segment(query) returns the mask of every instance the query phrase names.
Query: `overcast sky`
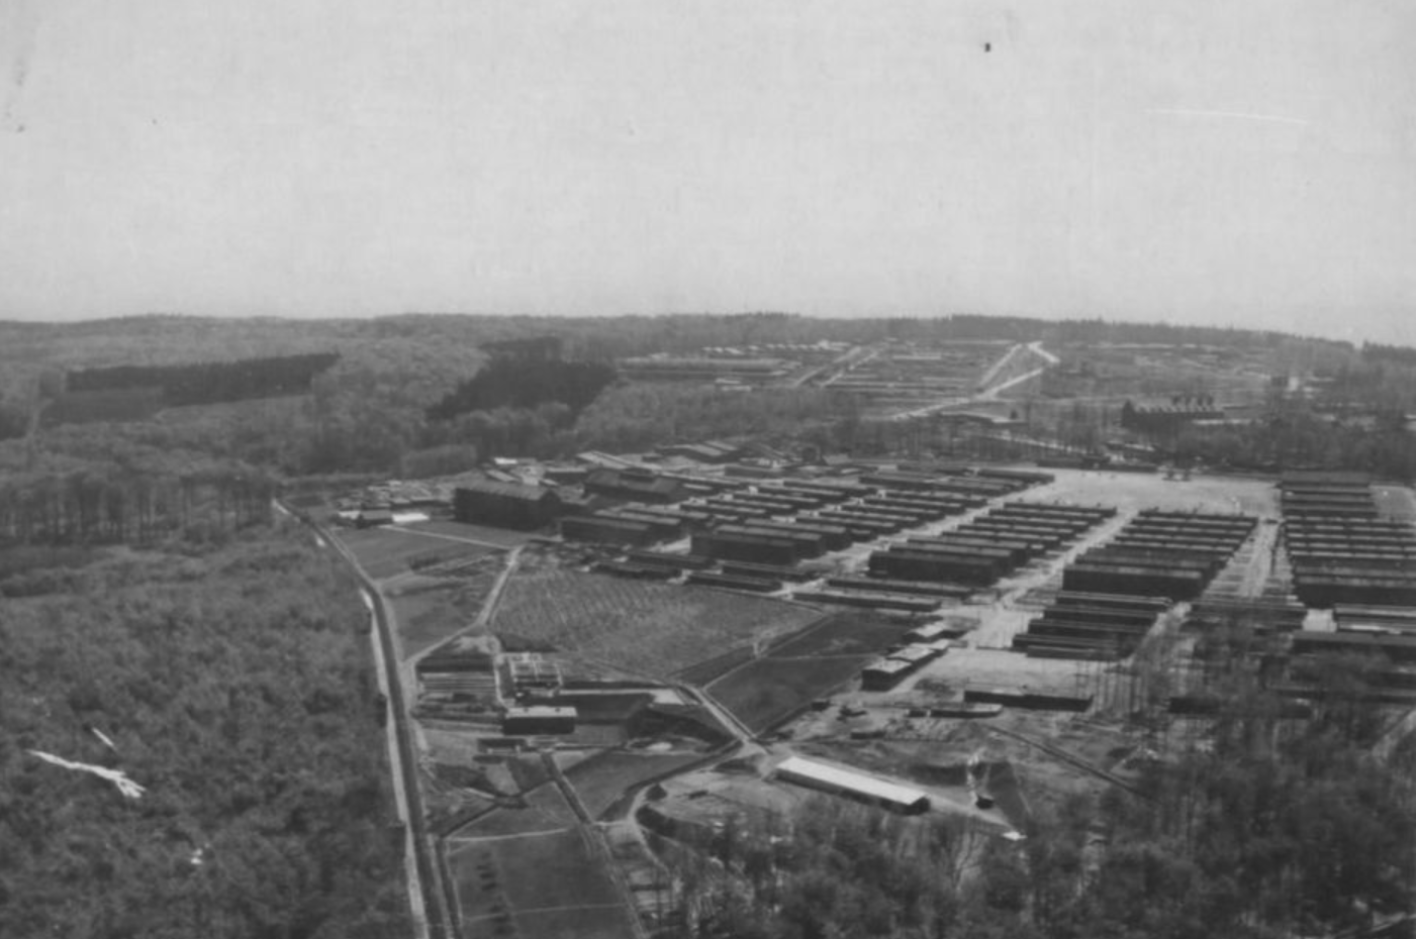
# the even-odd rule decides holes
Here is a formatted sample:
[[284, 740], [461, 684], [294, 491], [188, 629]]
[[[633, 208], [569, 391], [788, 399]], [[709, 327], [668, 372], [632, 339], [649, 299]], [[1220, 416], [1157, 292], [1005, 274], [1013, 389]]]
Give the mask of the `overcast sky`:
[[0, 318], [63, 319], [158, 311], [209, 314], [364, 315], [412, 311], [570, 313], [778, 310], [825, 314], [984, 312], [1223, 323], [1416, 344], [1416, 9], [1409, 0], [893, 2], [397, 0], [0, 0], [3, 123], [0, 144]]

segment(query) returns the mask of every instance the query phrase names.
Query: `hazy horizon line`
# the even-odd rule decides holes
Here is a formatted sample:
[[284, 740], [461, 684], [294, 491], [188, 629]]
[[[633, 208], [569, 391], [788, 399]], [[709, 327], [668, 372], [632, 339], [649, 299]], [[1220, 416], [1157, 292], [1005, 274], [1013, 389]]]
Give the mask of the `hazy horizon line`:
[[766, 309], [716, 310], [676, 310], [600, 312], [512, 311], [405, 310], [401, 311], [333, 314], [251, 313], [247, 314], [182, 311], [156, 311], [103, 314], [64, 319], [0, 315], [0, 325], [79, 326], [121, 321], [163, 318], [220, 321], [272, 321], [296, 323], [347, 322], [420, 317], [440, 318], [619, 319], [695, 316], [706, 317], [781, 316], [820, 320], [878, 320], [882, 319], [939, 320], [963, 317], [1004, 320], [1027, 320], [1045, 324], [1097, 322], [1110, 325], [1219, 330], [1290, 337], [1302, 340], [1342, 343], [1356, 347], [1369, 344], [1416, 348], [1416, 342], [1365, 337], [1343, 337], [1229, 322], [1179, 322], [1167, 319], [1124, 318], [1099, 314], [1087, 315], [1065, 313], [1052, 316], [1021, 312], [997, 312], [959, 311], [928, 313], [914, 313], [893, 311], [861, 312], [806, 311]]

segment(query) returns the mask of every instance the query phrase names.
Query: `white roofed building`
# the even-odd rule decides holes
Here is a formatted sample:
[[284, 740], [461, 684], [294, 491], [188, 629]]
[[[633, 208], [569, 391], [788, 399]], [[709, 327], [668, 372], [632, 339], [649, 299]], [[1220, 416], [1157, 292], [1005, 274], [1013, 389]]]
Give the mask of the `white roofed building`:
[[793, 756], [782, 761], [775, 769], [776, 777], [781, 780], [882, 806], [892, 811], [909, 814], [921, 813], [930, 809], [929, 797], [922, 791], [871, 777], [846, 768]]

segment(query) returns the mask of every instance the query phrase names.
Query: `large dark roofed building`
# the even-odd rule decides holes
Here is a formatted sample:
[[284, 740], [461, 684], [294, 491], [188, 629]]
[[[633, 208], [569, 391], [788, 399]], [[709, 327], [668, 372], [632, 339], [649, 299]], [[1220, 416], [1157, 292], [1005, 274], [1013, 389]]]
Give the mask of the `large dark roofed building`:
[[681, 501], [689, 495], [685, 485], [681, 480], [661, 476], [648, 470], [603, 468], [592, 471], [585, 481], [584, 488], [587, 494], [609, 498], [652, 503], [671, 503]]
[[729, 462], [737, 457], [743, 448], [720, 441], [707, 441], [700, 443], [674, 444], [660, 447], [659, 451], [667, 456], [679, 456], [702, 463], [717, 464]]
[[1123, 405], [1120, 415], [1120, 424], [1126, 429], [1148, 433], [1169, 432], [1196, 421], [1219, 421], [1225, 418], [1223, 410], [1216, 406], [1212, 398], [1205, 396], [1178, 396], [1163, 404], [1136, 404], [1128, 400]]
[[455, 518], [462, 522], [528, 530], [540, 528], [549, 524], [560, 514], [561, 504], [559, 497], [553, 490], [541, 487], [487, 480], [470, 480], [462, 483], [455, 489], [453, 504]]

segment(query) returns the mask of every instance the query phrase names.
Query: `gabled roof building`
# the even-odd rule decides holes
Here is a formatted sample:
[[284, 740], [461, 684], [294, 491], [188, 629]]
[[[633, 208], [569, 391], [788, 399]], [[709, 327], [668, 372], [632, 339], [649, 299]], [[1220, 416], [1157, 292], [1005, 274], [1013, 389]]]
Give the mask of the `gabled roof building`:
[[453, 507], [455, 519], [462, 522], [525, 530], [541, 528], [551, 523], [561, 512], [561, 500], [554, 490], [542, 487], [484, 479], [474, 479], [461, 482], [454, 492]]
[[793, 756], [788, 758], [776, 767], [776, 777], [781, 780], [870, 803], [901, 813], [921, 813], [928, 810], [930, 802], [926, 792], [884, 781], [841, 767]]
[[647, 470], [602, 468], [592, 471], [587, 477], [584, 485], [585, 493], [610, 498], [651, 503], [671, 503], [681, 501], [689, 496], [685, 484], [680, 480], [666, 477]]

